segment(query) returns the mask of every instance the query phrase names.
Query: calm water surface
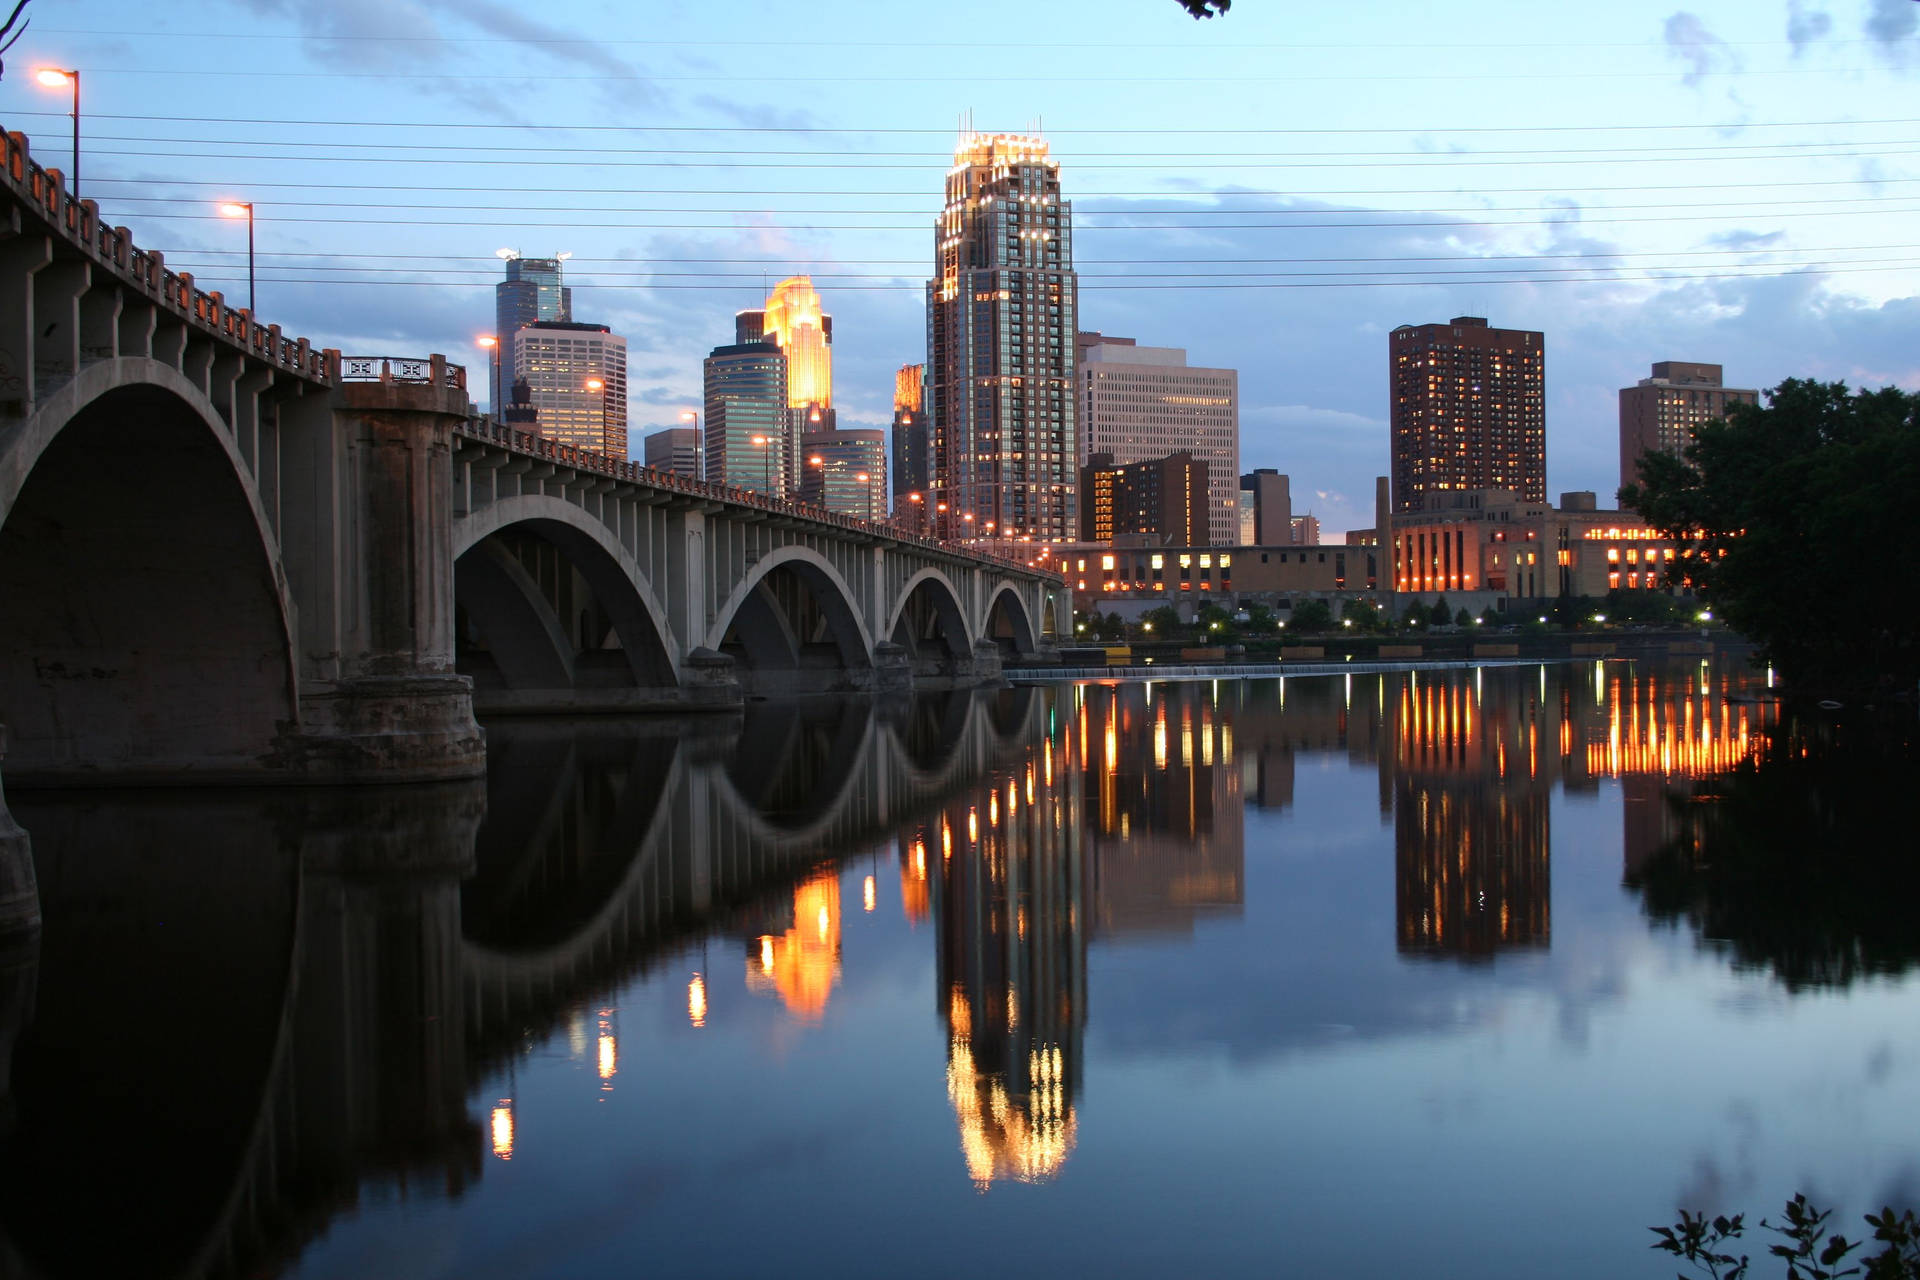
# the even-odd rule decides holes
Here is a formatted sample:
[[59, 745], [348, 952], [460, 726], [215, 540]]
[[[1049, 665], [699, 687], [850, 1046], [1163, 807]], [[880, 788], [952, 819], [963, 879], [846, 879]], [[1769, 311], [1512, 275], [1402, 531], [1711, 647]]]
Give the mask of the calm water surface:
[[324, 794], [12, 796], [34, 840], [48, 919], [38, 947], [0, 962], [0, 1266], [8, 1274], [400, 1276], [1220, 1274], [1665, 1276], [1644, 1231], [1682, 1205], [1763, 1213], [1801, 1188], [1848, 1213], [1920, 1193], [1920, 1022], [1910, 896], [1856, 928], [1845, 904], [1698, 878], [1721, 863], [1691, 821], [1706, 806], [1666, 796], [1755, 752], [1776, 714], [1737, 663], [1584, 664], [1342, 678], [1045, 687], [870, 704], [755, 705], [742, 720], [495, 723], [487, 785]]

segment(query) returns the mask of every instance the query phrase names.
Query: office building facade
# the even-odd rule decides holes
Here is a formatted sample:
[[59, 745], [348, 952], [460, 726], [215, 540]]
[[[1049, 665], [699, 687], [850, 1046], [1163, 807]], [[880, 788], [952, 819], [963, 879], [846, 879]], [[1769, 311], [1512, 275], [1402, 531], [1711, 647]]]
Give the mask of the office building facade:
[[627, 459], [627, 385], [625, 340], [602, 325], [540, 320], [520, 328], [513, 334], [512, 357], [516, 381], [526, 385], [536, 417], [536, 430], [543, 436], [620, 460]]
[[1757, 390], [1724, 387], [1722, 365], [1674, 361], [1654, 362], [1649, 377], [1619, 392], [1620, 486], [1636, 483], [1639, 458], [1651, 452], [1679, 453], [1689, 444], [1696, 429], [1708, 422], [1724, 418], [1733, 405], [1759, 403]]
[[1237, 370], [1189, 366], [1184, 349], [1141, 346], [1129, 338], [1117, 341], [1089, 333], [1094, 342], [1076, 342], [1081, 459], [1083, 463], [1096, 454], [1107, 454], [1120, 464], [1140, 462], [1184, 449], [1206, 464], [1210, 486], [1201, 541], [1226, 546], [1239, 540]]
[[924, 507], [925, 496], [930, 486], [930, 442], [927, 422], [922, 409], [924, 364], [903, 365], [897, 372], [893, 403], [892, 442], [892, 489], [896, 503], [907, 501], [910, 494], [919, 494], [918, 505]]
[[1492, 328], [1483, 317], [1461, 316], [1443, 324], [1400, 326], [1389, 335], [1392, 502], [1395, 514], [1428, 511], [1454, 493], [1496, 488], [1509, 489], [1528, 501], [1545, 502], [1546, 488], [1543, 333]]
[[874, 428], [810, 432], [803, 437], [803, 465], [800, 492], [802, 500], [838, 513], [872, 521], [882, 520], [887, 510], [884, 433]]
[[701, 452], [698, 429], [690, 427], [666, 428], [649, 434], [643, 439], [644, 463], [647, 467], [680, 475], [697, 480], [702, 478]]
[[933, 438], [931, 495], [941, 536], [1056, 542], [1072, 539], [1078, 519], [1074, 475], [1080, 459], [1073, 377], [1078, 282], [1072, 264], [1071, 204], [1061, 197], [1058, 163], [1038, 136], [970, 133], [962, 136], [945, 183], [946, 204], [935, 226], [935, 276], [927, 284], [928, 359], [923, 387]]
[[1292, 544], [1291, 527], [1292, 517], [1289, 476], [1270, 468], [1261, 468], [1239, 477], [1239, 515], [1236, 541], [1243, 546], [1275, 546]]
[[786, 443], [787, 365], [779, 346], [771, 342], [745, 342], [715, 347], [704, 362], [705, 472], [706, 481], [778, 496], [790, 493]]
[[496, 285], [496, 367], [488, 405], [498, 415], [518, 377], [514, 353], [514, 335], [522, 328], [540, 321], [565, 322], [572, 321], [571, 292], [563, 283], [563, 263], [569, 255], [562, 254], [549, 258], [523, 258], [515, 250], [500, 250], [505, 262], [505, 280]]

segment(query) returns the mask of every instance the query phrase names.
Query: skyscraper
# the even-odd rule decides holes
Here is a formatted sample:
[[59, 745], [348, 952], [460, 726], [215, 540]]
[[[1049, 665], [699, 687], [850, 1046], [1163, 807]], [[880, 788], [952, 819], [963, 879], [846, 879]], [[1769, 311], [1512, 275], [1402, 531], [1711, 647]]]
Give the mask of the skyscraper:
[[1093, 455], [1080, 473], [1080, 541], [1106, 543], [1127, 535], [1150, 535], [1163, 545], [1186, 546], [1229, 545], [1210, 542], [1208, 521], [1210, 483], [1208, 463], [1183, 449], [1164, 457], [1123, 464], [1104, 452]]
[[1651, 376], [1619, 391], [1620, 485], [1636, 482], [1639, 457], [1651, 452], [1680, 452], [1691, 441], [1694, 430], [1705, 423], [1725, 417], [1731, 405], [1759, 403], [1756, 390], [1727, 388], [1723, 384], [1722, 365], [1665, 361], [1652, 364]]
[[1392, 495], [1394, 514], [1435, 509], [1453, 491], [1501, 488], [1534, 502], [1546, 501], [1544, 378], [1544, 335], [1537, 331], [1492, 329], [1483, 317], [1462, 316], [1445, 323], [1398, 327], [1390, 335]]
[[927, 285], [928, 359], [923, 392], [933, 434], [932, 499], [946, 505], [940, 535], [1064, 541], [1073, 538], [1076, 522], [1075, 471], [1079, 458], [1073, 378], [1078, 282], [1072, 266], [1071, 209], [1060, 193], [1058, 166], [1040, 137], [970, 133], [962, 135], [946, 180], [946, 204], [935, 227], [936, 275]]
[[779, 347], [771, 342], [748, 342], [715, 347], [704, 363], [705, 480], [780, 496], [788, 492], [787, 472], [783, 460], [787, 413], [787, 363]]
[[701, 480], [700, 453], [697, 429], [692, 427], [666, 428], [646, 435], [643, 440], [643, 456], [645, 465], [656, 470], [668, 471], [695, 480]]
[[841, 514], [877, 521], [886, 515], [885, 436], [878, 429], [853, 429], [810, 432], [803, 437], [803, 460], [800, 492], [802, 499]]
[[520, 328], [513, 334], [512, 357], [518, 380], [528, 386], [538, 434], [623, 461], [627, 456], [626, 340], [602, 325], [540, 320]]
[[929, 440], [925, 416], [922, 411], [923, 363], [901, 366], [896, 375], [892, 432], [893, 467], [892, 471], [894, 502], [907, 501], [907, 494], [920, 494], [923, 509], [925, 495], [930, 485]]
[[571, 255], [563, 253], [550, 258], [522, 258], [517, 250], [502, 249], [497, 252], [505, 261], [505, 280], [496, 286], [497, 386], [490, 388], [490, 406], [498, 414], [517, 378], [514, 362], [514, 336], [519, 329], [539, 321], [571, 322], [571, 289], [563, 286], [562, 263]]
[[1081, 334], [1076, 344], [1079, 362], [1080, 458], [1083, 464], [1097, 454], [1109, 454], [1118, 465], [1142, 462], [1185, 450], [1206, 464], [1209, 487], [1205, 510], [1199, 522], [1201, 545], [1229, 546], [1239, 541], [1237, 370], [1191, 367], [1184, 349], [1140, 346], [1131, 339], [1112, 340], [1098, 334]]

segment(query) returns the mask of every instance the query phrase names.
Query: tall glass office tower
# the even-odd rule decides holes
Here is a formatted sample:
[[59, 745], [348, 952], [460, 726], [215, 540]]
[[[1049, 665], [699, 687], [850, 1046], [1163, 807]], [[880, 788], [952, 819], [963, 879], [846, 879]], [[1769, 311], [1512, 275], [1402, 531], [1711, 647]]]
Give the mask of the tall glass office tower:
[[571, 254], [560, 254], [550, 258], [523, 258], [516, 250], [504, 249], [497, 252], [505, 261], [505, 280], [496, 285], [496, 318], [495, 335], [498, 345], [498, 385], [492, 389], [490, 407], [498, 415], [518, 377], [514, 358], [515, 334], [521, 329], [538, 321], [571, 322], [571, 290], [563, 285], [562, 264]]
[[927, 283], [928, 359], [923, 387], [933, 444], [931, 495], [936, 533], [948, 537], [1061, 542], [1075, 537], [1077, 443], [1074, 386], [1077, 278], [1072, 266], [1071, 209], [1060, 193], [1058, 165], [1038, 136], [963, 134], [946, 181], [946, 205], [935, 226], [936, 276]]

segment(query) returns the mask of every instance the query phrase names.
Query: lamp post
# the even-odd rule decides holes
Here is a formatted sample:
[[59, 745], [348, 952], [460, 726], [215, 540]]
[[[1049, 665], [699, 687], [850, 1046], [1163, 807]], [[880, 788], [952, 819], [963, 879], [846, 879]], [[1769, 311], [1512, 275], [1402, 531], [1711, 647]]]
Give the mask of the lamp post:
[[606, 381], [598, 377], [590, 377], [585, 380], [584, 386], [587, 391], [599, 394], [600, 408], [598, 438], [601, 452], [606, 452], [607, 412]]
[[502, 416], [499, 404], [499, 367], [498, 360], [499, 340], [496, 334], [484, 334], [476, 338], [476, 345], [488, 351], [490, 364], [489, 379], [489, 412], [497, 420]]
[[751, 442], [754, 446], [763, 450], [763, 495], [772, 498], [770, 483], [770, 460], [771, 456], [769, 438], [764, 435], [756, 435], [751, 438]]
[[870, 523], [874, 520], [872, 500], [871, 474], [864, 472], [855, 473], [854, 480], [863, 487], [863, 518]]
[[73, 127], [72, 154], [72, 172], [70, 176], [70, 194], [77, 199], [80, 193], [79, 175], [80, 161], [80, 74], [78, 70], [49, 67], [36, 69], [35, 78], [38, 83], [49, 88], [71, 87], [71, 115]]
[[679, 417], [681, 421], [690, 423], [694, 434], [694, 443], [693, 462], [695, 479], [705, 479], [704, 450], [704, 443], [699, 424], [699, 412], [694, 410], [685, 410], [680, 413]]
[[247, 223], [248, 233], [248, 311], [250, 318], [257, 315], [255, 287], [255, 205], [251, 202], [229, 202], [221, 206], [221, 213], [225, 216], [235, 218], [244, 217]]

